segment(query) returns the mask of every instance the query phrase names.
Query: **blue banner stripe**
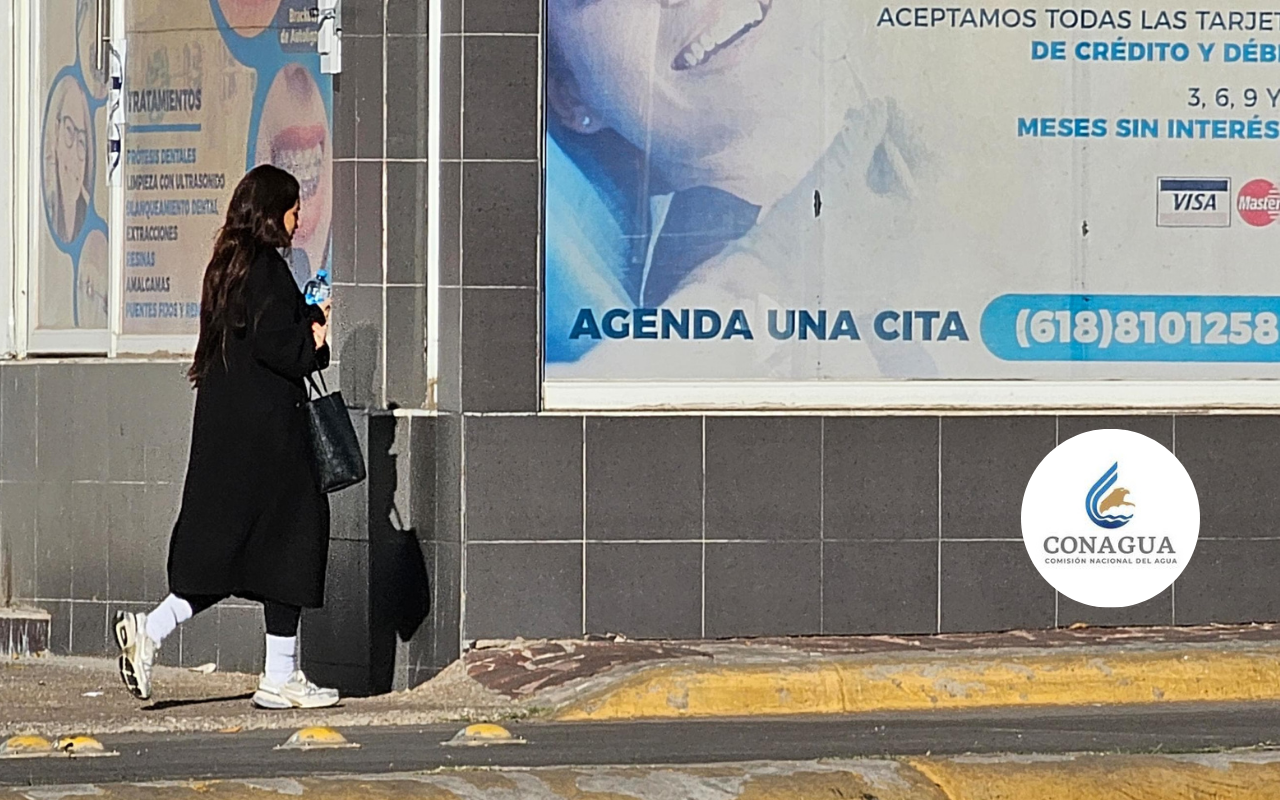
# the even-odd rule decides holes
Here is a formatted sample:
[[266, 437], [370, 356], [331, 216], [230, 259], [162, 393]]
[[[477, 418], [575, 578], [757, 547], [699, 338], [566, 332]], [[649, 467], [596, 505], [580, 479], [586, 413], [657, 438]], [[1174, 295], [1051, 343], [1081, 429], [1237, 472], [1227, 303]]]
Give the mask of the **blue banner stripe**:
[[1160, 190], [1164, 192], [1229, 192], [1229, 180], [1196, 180], [1160, 179]]
[[202, 128], [201, 124], [197, 123], [192, 123], [188, 124], [138, 124], [130, 125], [128, 129], [131, 133], [147, 134], [148, 133], [191, 133], [200, 132]]

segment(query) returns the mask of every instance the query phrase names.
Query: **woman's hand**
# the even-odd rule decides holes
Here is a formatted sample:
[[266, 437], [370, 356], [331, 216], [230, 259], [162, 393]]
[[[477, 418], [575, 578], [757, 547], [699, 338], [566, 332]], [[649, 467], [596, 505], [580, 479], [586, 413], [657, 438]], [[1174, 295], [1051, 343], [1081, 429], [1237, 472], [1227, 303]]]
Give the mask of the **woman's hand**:
[[324, 346], [326, 342], [332, 305], [331, 299], [327, 299], [317, 307], [323, 312], [325, 320], [323, 324], [316, 322], [312, 322], [312, 329], [315, 340], [315, 346], [317, 350]]
[[325, 344], [327, 339], [327, 335], [329, 327], [327, 323], [323, 324], [312, 322], [312, 329], [315, 345], [315, 349], [320, 350]]

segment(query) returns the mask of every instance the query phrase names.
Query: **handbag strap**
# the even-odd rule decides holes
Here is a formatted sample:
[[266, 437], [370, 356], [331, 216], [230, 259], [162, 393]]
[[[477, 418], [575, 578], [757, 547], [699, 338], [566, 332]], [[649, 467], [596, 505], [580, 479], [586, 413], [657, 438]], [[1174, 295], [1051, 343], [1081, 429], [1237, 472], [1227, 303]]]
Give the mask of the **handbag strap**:
[[[314, 391], [317, 399], [328, 395], [329, 391], [322, 371], [318, 371], [308, 375], [306, 379], [310, 389]], [[314, 377], [319, 376], [320, 384], [318, 387]]]

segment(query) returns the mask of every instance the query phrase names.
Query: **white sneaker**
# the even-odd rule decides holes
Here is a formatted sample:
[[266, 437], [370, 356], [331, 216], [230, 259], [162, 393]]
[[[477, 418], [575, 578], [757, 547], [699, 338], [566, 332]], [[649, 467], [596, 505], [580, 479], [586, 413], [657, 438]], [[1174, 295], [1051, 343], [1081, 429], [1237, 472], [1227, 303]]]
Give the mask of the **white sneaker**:
[[257, 690], [252, 698], [253, 703], [260, 708], [273, 709], [306, 708], [322, 708], [336, 705], [340, 699], [338, 690], [320, 687], [308, 680], [302, 670], [297, 670], [282, 684], [271, 681], [266, 675], [262, 676]]
[[114, 629], [116, 640], [121, 652], [119, 659], [119, 672], [126, 687], [137, 698], [147, 701], [151, 696], [151, 674], [155, 656], [158, 646], [146, 633], [147, 614], [143, 613], [117, 612]]

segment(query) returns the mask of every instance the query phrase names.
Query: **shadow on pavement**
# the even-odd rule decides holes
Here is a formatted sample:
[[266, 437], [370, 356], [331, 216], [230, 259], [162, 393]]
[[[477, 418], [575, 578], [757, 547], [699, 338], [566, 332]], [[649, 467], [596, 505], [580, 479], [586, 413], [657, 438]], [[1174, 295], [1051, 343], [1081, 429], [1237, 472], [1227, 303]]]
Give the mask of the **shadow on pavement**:
[[150, 712], [170, 710], [176, 708], [236, 701], [249, 700], [253, 697], [253, 692], [248, 692], [240, 695], [186, 700], [175, 700], [156, 702], [142, 708], [142, 710]]

